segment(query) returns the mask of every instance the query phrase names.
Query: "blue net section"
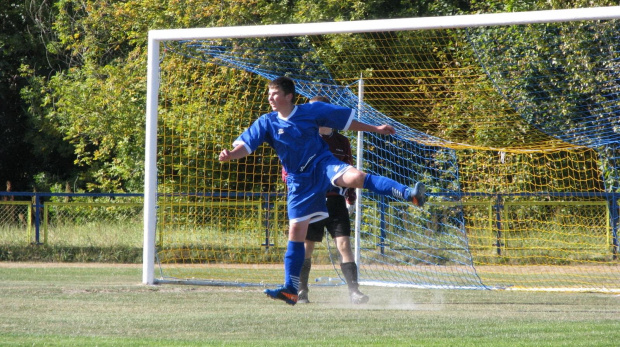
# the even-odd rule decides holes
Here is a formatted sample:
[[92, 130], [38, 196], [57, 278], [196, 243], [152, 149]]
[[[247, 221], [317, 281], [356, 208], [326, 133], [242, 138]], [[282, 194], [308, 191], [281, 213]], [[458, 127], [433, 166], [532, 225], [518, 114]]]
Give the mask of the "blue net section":
[[499, 91], [521, 116], [525, 120], [545, 133], [575, 145], [597, 148], [603, 146], [617, 146], [620, 139], [620, 105], [618, 101], [620, 94], [620, 21], [595, 21], [529, 25], [510, 28], [484, 28], [468, 30], [469, 39], [477, 54], [480, 62]]

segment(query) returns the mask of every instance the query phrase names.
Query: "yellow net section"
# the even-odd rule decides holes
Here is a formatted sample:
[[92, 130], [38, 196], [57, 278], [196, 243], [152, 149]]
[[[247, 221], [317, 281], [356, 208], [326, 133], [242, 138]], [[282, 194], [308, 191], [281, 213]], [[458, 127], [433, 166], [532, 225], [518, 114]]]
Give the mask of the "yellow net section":
[[336, 75], [334, 79], [345, 85], [355, 83], [361, 74], [364, 81], [364, 101], [378, 109], [387, 116], [403, 124], [433, 136], [421, 140], [455, 149], [495, 149], [510, 152], [542, 151], [571, 148], [575, 146], [541, 132], [524, 120], [498, 91], [477, 59], [464, 31], [444, 30], [445, 31], [385, 32], [365, 34], [363, 39], [339, 40], [320, 52], [326, 54], [320, 58], [338, 65], [347, 60], [346, 71], [339, 65], [329, 69]]

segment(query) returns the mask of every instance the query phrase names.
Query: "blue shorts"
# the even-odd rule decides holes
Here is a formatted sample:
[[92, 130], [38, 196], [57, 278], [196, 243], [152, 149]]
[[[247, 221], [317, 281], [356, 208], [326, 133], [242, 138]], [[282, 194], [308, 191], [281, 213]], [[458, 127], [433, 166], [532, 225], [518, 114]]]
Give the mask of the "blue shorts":
[[352, 166], [341, 161], [332, 156], [327, 156], [320, 159], [302, 173], [288, 174], [287, 179], [287, 185], [288, 189], [287, 198], [287, 205], [288, 215], [290, 222], [298, 222], [309, 220], [311, 223], [328, 217], [328, 211], [326, 206], [325, 195], [328, 190], [335, 186], [334, 181], [341, 176], [352, 167]]

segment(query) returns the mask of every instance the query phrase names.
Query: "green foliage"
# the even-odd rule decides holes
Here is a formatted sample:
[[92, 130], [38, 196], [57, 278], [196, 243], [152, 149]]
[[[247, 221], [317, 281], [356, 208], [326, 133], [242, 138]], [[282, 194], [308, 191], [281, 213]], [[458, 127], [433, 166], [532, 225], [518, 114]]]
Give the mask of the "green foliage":
[[[55, 0], [52, 7], [48, 2], [30, 0], [27, 7], [17, 3], [3, 10], [13, 16], [21, 14], [35, 24], [48, 55], [54, 57], [53, 72], [43, 71], [33, 64], [18, 62], [9, 64], [20, 65], [21, 76], [28, 79], [28, 84], [20, 90], [31, 117], [30, 126], [34, 131], [26, 139], [39, 153], [36, 158], [72, 158], [73, 163], [55, 162], [63, 167], [60, 173], [46, 174], [53, 180], [77, 180], [85, 191], [142, 191], [143, 169], [146, 46], [148, 30], [154, 29], [335, 21], [430, 16], [608, 5], [613, 4], [610, 0], [590, 1], [582, 0], [549, 2], [540, 0], [480, 1], [447, 0], [407, 2], [388, 0], [285, 0], [279, 1], [257, 0], [224, 1], [192, 0], [147, 1], [143, 0]], [[471, 96], [471, 104], [453, 105], [461, 110], [446, 110], [441, 103], [421, 105], [414, 112], [425, 115], [428, 128], [438, 128], [446, 135], [459, 134], [476, 142], [501, 142], [509, 138], [518, 142], [526, 133], [527, 129], [509, 129], [501, 134], [487, 129], [471, 130], [465, 116], [458, 120], [447, 117], [448, 111], [460, 113], [466, 110], [479, 109], [502, 100]], [[354, 37], [332, 37], [317, 43], [317, 52], [327, 65], [338, 63], [342, 69], [336, 72], [346, 76], [348, 71], [359, 70], [360, 66], [342, 57], [354, 57], [357, 50], [384, 52], [372, 38], [361, 36]], [[179, 95], [178, 106], [196, 117], [221, 114], [232, 105], [203, 105], [198, 101], [182, 100], [188, 96]], [[201, 86], [213, 85], [223, 79], [234, 78], [224, 71], [194, 79]], [[429, 56], [444, 62], [447, 70], [454, 57], [447, 51], [437, 50]], [[0, 43], [7, 47], [18, 48], [19, 36], [0, 36]], [[456, 90], [465, 89], [471, 81], [462, 76], [450, 76]], [[387, 67], [367, 64], [363, 68], [366, 78], [373, 78], [374, 70]], [[217, 148], [193, 146], [188, 151], [217, 152]], [[408, 34], [400, 38], [401, 43], [411, 40], [425, 40], [418, 35]], [[431, 87], [430, 83], [416, 86], [420, 93]], [[31, 45], [36, 36], [30, 35], [27, 42]], [[408, 63], [387, 60], [385, 64]], [[226, 124], [214, 118], [214, 124]], [[193, 126], [191, 119], [184, 126]], [[188, 168], [177, 167], [180, 173]]]
[[72, 149], [62, 141], [62, 136], [44, 118], [38, 107], [40, 103], [39, 86], [44, 76], [48, 76], [51, 70], [63, 65], [55, 54], [46, 51], [46, 44], [54, 39], [54, 34], [48, 29], [55, 12], [47, 0], [32, 0], [20, 1], [8, 0], [1, 3], [0, 10], [0, 133], [3, 142], [0, 148], [0, 179], [4, 185], [5, 180], [11, 180], [14, 191], [32, 189], [32, 177], [36, 174], [42, 172], [61, 180], [71, 176], [73, 172], [72, 163]]
[[[144, 125], [146, 46], [148, 29], [251, 24], [260, 24], [257, 20], [263, 15], [274, 16], [273, 22], [286, 8], [277, 9], [269, 4], [258, 1], [240, 1], [221, 3], [206, 1], [172, 1], [168, 2], [128, 1], [122, 2], [102, 1], [63, 0], [57, 2], [58, 15], [53, 28], [59, 40], [49, 45], [50, 50], [65, 56], [69, 66], [46, 80], [38, 78], [38, 85], [28, 91], [28, 97], [39, 93], [46, 96], [36, 107], [41, 108], [46, 120], [62, 134], [66, 142], [73, 146], [77, 165], [83, 168], [82, 178], [86, 181], [85, 190], [110, 192], [139, 191], [143, 190]], [[197, 116], [203, 116], [199, 99], [182, 106]], [[211, 152], [211, 148], [194, 148], [193, 150]], [[205, 83], [209, 83], [210, 76], [205, 76]]]
[[[54, 76], [47, 86], [53, 90], [54, 98], [53, 110], [47, 116], [65, 136], [65, 139], [75, 147], [76, 163], [90, 168], [90, 174], [96, 182], [97, 186], [86, 186], [87, 190], [97, 189], [108, 192], [117, 192], [127, 190], [139, 191], [143, 172], [142, 161], [135, 159], [143, 157], [144, 139], [144, 91], [146, 83], [139, 64], [134, 61], [120, 66], [109, 65], [101, 67], [89, 65], [83, 68]], [[145, 59], [137, 55], [136, 60]]]
[[[73, 149], [76, 163], [82, 168], [80, 176], [87, 191], [141, 191], [142, 185], [144, 135], [145, 75], [146, 42], [148, 29], [220, 26], [382, 18], [401, 15], [410, 10], [409, 6], [391, 1], [290, 1], [274, 2], [262, 0], [227, 1], [220, 2], [204, 1], [174, 1], [156, 2], [133, 0], [120, 2], [105, 0], [60, 0], [55, 3], [57, 14], [52, 29], [57, 39], [49, 42], [47, 46], [51, 53], [63, 56], [69, 68], [59, 70], [48, 79], [31, 72], [32, 85], [24, 91], [24, 96], [42, 117], [42, 125], [58, 132]], [[203, 107], [195, 102], [182, 106], [189, 112], [200, 115]], [[206, 84], [220, 76], [203, 77]], [[194, 150], [209, 152], [214, 149], [194, 147]], [[427, 7], [419, 5], [416, 11], [420, 12]]]

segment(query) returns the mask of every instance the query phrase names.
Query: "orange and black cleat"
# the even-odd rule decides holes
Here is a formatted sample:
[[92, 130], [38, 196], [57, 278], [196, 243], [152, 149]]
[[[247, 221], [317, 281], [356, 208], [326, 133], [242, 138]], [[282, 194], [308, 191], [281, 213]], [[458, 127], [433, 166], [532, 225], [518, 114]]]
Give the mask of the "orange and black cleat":
[[426, 189], [423, 183], [419, 182], [417, 182], [414, 187], [415, 188], [408, 188], [407, 191], [408, 200], [412, 201], [412, 203], [416, 206], [421, 207], [425, 204], [426, 198]]
[[267, 296], [275, 300], [282, 300], [288, 304], [293, 306], [297, 303], [298, 299], [298, 295], [293, 293], [287, 288], [284, 285], [275, 289], [265, 289], [264, 292]]

